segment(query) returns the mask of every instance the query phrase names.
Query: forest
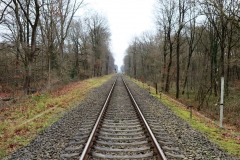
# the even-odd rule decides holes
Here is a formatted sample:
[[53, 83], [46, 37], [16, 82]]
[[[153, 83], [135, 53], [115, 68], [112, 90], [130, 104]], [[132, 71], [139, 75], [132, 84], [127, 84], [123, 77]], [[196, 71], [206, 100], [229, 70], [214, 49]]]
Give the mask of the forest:
[[76, 14], [79, 10], [83, 10], [86, 5], [83, 1], [71, 0], [0, 0], [0, 26], [1, 30], [0, 57], [0, 93], [3, 101], [15, 100], [19, 97], [26, 97], [26, 95], [36, 92], [46, 92], [54, 90], [70, 82], [108, 74], [115, 71], [114, 59], [109, 47], [110, 37], [111, 35], [107, 18], [93, 10], [81, 14], [80, 16]]
[[173, 0], [169, 1], [163, 0], [157, 0], [154, 9], [155, 24], [157, 29], [156, 33], [146, 31], [139, 36], [134, 37], [126, 52], [122, 69], [126, 74], [151, 86], [158, 88], [158, 92], [165, 93], [189, 106], [193, 106], [197, 110], [203, 113], [214, 120], [219, 120], [219, 111], [221, 86], [221, 76], [224, 81], [224, 122], [236, 126], [240, 129], [240, 103], [239, 99], [240, 93], [240, 41], [239, 43], [240, 33], [239, 21], [240, 15], [239, 0], [200, 0], [196, 1], [182, 0]]

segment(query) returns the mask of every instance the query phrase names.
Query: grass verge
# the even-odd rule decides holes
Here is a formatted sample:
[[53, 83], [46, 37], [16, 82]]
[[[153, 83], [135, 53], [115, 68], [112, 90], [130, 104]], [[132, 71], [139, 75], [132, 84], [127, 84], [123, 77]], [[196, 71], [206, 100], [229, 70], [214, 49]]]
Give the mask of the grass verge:
[[110, 79], [114, 75], [109, 75], [107, 76], [94, 78], [82, 81], [72, 83], [55, 92], [47, 94], [36, 94], [32, 95], [27, 99], [17, 104], [11, 105], [1, 110], [0, 115], [0, 159], [6, 156], [10, 153], [14, 151], [19, 147], [27, 145], [37, 134], [39, 132], [43, 130], [54, 122], [58, 120], [62, 115], [73, 108], [83, 100], [87, 97], [89, 90], [99, 86]]
[[[192, 116], [192, 118], [190, 118], [190, 112], [185, 105], [173, 99], [165, 94], [161, 94], [161, 98], [160, 99], [160, 95], [156, 95], [155, 90], [152, 86], [150, 89], [151, 96], [152, 95], [157, 98], [164, 104], [170, 108], [176, 115], [188, 122], [188, 124], [192, 126], [195, 129], [205, 134], [209, 139], [211, 141], [215, 143], [225, 150], [230, 154], [231, 154], [240, 158], [240, 132], [232, 132], [231, 127], [222, 129], [213, 121], [196, 111], [193, 111]], [[139, 86], [148, 90], [149, 90], [149, 86], [146, 84], [143, 85], [143, 83], [134, 79], [132, 79], [132, 81], [139, 85]]]

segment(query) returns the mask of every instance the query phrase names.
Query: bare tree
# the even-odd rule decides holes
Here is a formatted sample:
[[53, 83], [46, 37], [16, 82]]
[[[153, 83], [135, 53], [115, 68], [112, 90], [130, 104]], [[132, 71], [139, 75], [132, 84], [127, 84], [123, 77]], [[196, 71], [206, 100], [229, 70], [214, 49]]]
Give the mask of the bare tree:
[[187, 11], [188, 10], [187, 5], [185, 0], [178, 0], [178, 24], [175, 39], [176, 37], [176, 59], [177, 67], [176, 84], [176, 96], [177, 100], [179, 98], [180, 86], [179, 84], [180, 80], [180, 46], [181, 32], [185, 25], [185, 15]]
[[188, 45], [188, 56], [187, 65], [185, 70], [185, 74], [186, 74], [184, 79], [183, 86], [182, 94], [186, 93], [185, 92], [185, 89], [187, 85], [188, 81], [189, 67], [190, 69], [191, 59], [193, 54], [201, 38], [203, 32], [205, 28], [204, 27], [200, 27], [196, 26], [196, 20], [199, 15], [198, 7], [196, 2], [194, 1], [192, 1], [188, 3], [189, 7], [188, 13], [187, 14], [188, 18], [187, 22], [188, 20], [187, 26], [185, 26], [185, 35]]
[[50, 89], [51, 87], [51, 78], [52, 70], [58, 68], [57, 55], [57, 45], [53, 42], [56, 41], [56, 33], [55, 29], [56, 29], [54, 21], [54, 17], [56, 10], [54, 6], [54, 2], [51, 0], [47, 0], [43, 5], [43, 6], [41, 9], [41, 18], [40, 16], [41, 21], [39, 22], [40, 28], [42, 46], [44, 47], [43, 51], [46, 55], [47, 59], [48, 80], [48, 84], [47, 88]]
[[106, 58], [105, 53], [107, 52], [105, 52], [109, 43], [110, 34], [107, 21], [105, 17], [102, 16], [97, 13], [92, 13], [90, 17], [85, 20], [87, 24], [88, 28], [89, 35], [93, 53], [92, 62], [93, 67], [92, 68], [92, 76], [100, 76], [102, 73], [103, 66], [103, 65], [107, 63], [102, 63], [102, 59], [104, 59]]
[[[26, 71], [25, 81], [23, 86], [24, 90], [24, 95], [26, 95], [29, 91], [31, 87], [32, 71], [33, 61], [37, 51], [36, 43], [37, 31], [40, 14], [40, 9], [41, 5], [38, 0], [30, 1], [28, 0], [24, 2], [22, 2], [18, 0], [13, 0], [13, 5], [10, 7], [15, 10], [14, 11], [19, 31], [19, 37], [20, 47], [23, 49], [24, 53], [25, 63], [24, 63]], [[23, 25], [23, 21], [21, 20], [25, 20], [27, 24], [27, 33], [25, 36]], [[23, 19], [19, 18], [19, 14], [21, 14]]]
[[226, 45], [225, 47], [226, 42], [227, 26], [229, 22], [224, 16], [221, 11], [225, 12], [229, 6], [227, 1], [223, 0], [218, 1], [212, 0], [214, 1], [204, 1], [202, 6], [205, 13], [209, 21], [212, 25], [213, 26], [215, 31], [216, 31], [216, 35], [217, 35], [220, 47], [220, 70], [221, 72], [220, 74], [223, 78], [224, 76], [224, 52]]
[[[156, 16], [156, 22], [160, 32], [163, 32], [164, 37], [163, 46], [164, 62], [163, 66], [167, 68], [164, 68], [163, 71], [163, 77], [164, 79], [166, 74], [165, 91], [165, 92], [169, 92], [170, 86], [170, 76], [173, 59], [174, 43], [175, 39], [174, 38], [174, 28], [176, 24], [175, 13], [176, 15], [177, 3], [176, 5], [175, 1], [169, 1], [159, 0], [157, 1]], [[169, 52], [168, 64], [166, 58], [166, 57]]]
[[83, 4], [83, 0], [82, 0], [78, 2], [77, 0], [71, 1], [73, 0], [55, 0], [54, 3], [52, 3], [50, 4], [54, 6], [54, 15], [53, 20], [54, 18], [54, 23], [57, 40], [59, 51], [59, 55], [60, 75], [63, 75], [63, 71], [66, 70], [66, 62], [67, 62], [65, 58], [64, 50], [66, 37], [68, 36], [69, 29], [74, 16], [77, 11]]

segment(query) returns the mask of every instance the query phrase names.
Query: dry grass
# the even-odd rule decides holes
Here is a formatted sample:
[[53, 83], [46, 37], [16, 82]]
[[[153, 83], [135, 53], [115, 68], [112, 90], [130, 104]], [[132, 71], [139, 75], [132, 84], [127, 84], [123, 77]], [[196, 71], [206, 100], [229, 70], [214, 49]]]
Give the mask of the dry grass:
[[81, 102], [81, 101], [87, 97], [88, 91], [92, 88], [99, 86], [111, 78], [113, 75], [107, 76], [85, 80], [80, 82], [75, 82], [70, 84], [55, 92], [47, 94], [36, 94], [32, 95], [27, 99], [17, 104], [12, 104], [5, 108], [1, 109], [0, 114], [0, 159], [18, 148], [26, 145], [35, 137], [37, 133], [43, 130], [57, 120], [65, 113]]

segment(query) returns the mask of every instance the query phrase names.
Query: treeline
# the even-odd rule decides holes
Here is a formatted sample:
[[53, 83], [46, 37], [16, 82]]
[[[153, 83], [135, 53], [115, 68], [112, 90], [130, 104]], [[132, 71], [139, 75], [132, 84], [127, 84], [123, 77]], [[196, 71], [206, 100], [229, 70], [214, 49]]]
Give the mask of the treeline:
[[219, 104], [220, 90], [220, 81], [221, 77], [225, 77], [225, 98], [235, 98], [233, 103], [226, 105], [235, 105], [233, 111], [239, 113], [239, 108], [236, 103], [238, 99], [234, 95], [239, 95], [240, 65], [240, 29], [239, 25], [240, 11], [239, 0], [200, 0], [196, 1], [180, 0], [173, 0], [169, 1], [163, 0], [157, 0], [154, 11], [157, 29], [157, 33], [151, 33], [145, 32], [140, 36], [134, 38], [127, 50], [124, 60], [124, 69], [125, 73], [137, 79], [148, 82], [152, 85], [158, 84], [161, 91], [172, 94], [178, 99], [180, 98], [191, 99], [196, 102], [198, 111], [204, 106]]
[[72, 80], [78, 80], [96, 76], [100, 76], [114, 72], [114, 59], [109, 49], [110, 33], [108, 23], [105, 17], [93, 11], [84, 14], [84, 16], [76, 16], [76, 12], [86, 6], [82, 0], [8, 0], [10, 1], [0, 0], [0, 22], [2, 41], [0, 45], [0, 91], [13, 93], [17, 90], [23, 90], [25, 95], [36, 90], [49, 90], [53, 85], [66, 83]]

